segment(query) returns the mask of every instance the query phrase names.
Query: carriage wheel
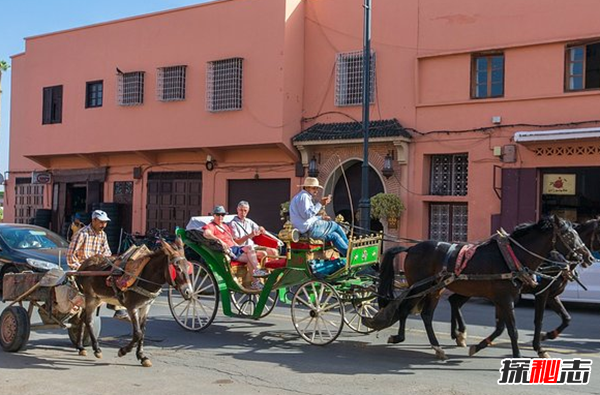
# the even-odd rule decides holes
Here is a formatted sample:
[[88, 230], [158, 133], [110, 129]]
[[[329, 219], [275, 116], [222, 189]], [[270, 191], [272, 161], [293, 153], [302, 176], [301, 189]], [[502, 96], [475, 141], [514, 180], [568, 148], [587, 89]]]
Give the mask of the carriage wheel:
[[6, 308], [5, 308], [0, 317], [0, 344], [4, 351], [11, 352], [16, 352], [22, 349], [28, 341], [30, 333], [30, 322], [27, 310], [20, 306], [11, 306]]
[[191, 276], [192, 287], [194, 291], [191, 300], [185, 300], [179, 292], [172, 287], [169, 287], [168, 297], [168, 301], [171, 313], [178, 324], [186, 330], [195, 331], [200, 331], [208, 327], [213, 321], [218, 310], [219, 298], [219, 291], [217, 283], [214, 276], [206, 264], [202, 262], [189, 261], [194, 265], [194, 272]]
[[[245, 317], [252, 317], [259, 300], [260, 294], [250, 294], [239, 292], [231, 291], [231, 301], [239, 313], [241, 315]], [[277, 304], [278, 300], [278, 290], [273, 290], [269, 295], [264, 308], [261, 314], [258, 318], [263, 318], [271, 313]]]
[[[84, 325], [82, 317], [74, 316], [70, 321], [72, 326], [68, 330], [68, 334], [69, 338], [74, 346], [77, 346], [77, 338], [80, 326]], [[93, 333], [98, 340], [100, 335], [101, 329], [101, 319], [98, 315], [94, 314], [92, 317]], [[83, 341], [82, 345], [85, 347], [91, 346], [91, 339], [90, 334], [87, 328], [84, 329]]]
[[338, 337], [343, 327], [344, 321], [344, 307], [340, 297], [334, 288], [329, 284], [314, 280], [301, 285], [295, 293], [292, 302], [291, 312], [292, 316], [292, 321], [297, 331], [303, 339], [312, 344], [317, 345], [325, 345], [330, 343]]
[[349, 292], [344, 294], [344, 321], [349, 328], [358, 333], [367, 334], [376, 331], [366, 326], [362, 323], [362, 317], [371, 318], [377, 313], [378, 309], [376, 296], [373, 292], [364, 290], [366, 291], [357, 291]]

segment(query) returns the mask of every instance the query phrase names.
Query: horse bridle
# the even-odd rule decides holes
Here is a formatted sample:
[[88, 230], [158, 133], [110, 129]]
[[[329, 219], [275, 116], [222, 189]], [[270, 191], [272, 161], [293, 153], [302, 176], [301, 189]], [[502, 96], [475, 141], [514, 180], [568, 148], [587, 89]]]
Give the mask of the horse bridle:
[[577, 231], [567, 222], [563, 222], [559, 229], [554, 225], [552, 244], [553, 250], [555, 250], [556, 240], [557, 235], [563, 245], [569, 250], [569, 254], [565, 257], [569, 262], [573, 261], [582, 262], [587, 248], [578, 235]]
[[166, 274], [165, 276], [169, 285], [175, 288], [177, 288], [177, 283], [176, 285], [175, 280], [176, 276], [171, 276], [171, 275], [170, 271], [171, 265], [174, 269], [176, 273], [178, 269], [181, 270], [179, 267], [178, 262], [183, 261], [181, 260], [187, 261], [187, 259], [183, 256], [177, 256], [170, 260], [169, 260], [168, 264], [166, 267]]

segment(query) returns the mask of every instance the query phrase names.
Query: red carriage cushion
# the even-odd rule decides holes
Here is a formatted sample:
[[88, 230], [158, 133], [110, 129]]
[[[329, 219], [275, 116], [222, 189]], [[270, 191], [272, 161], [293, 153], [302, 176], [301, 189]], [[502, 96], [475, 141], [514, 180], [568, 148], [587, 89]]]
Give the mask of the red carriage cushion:
[[261, 234], [259, 235], [252, 238], [252, 239], [256, 244], [260, 246], [278, 249], [279, 245], [279, 240], [267, 234]]
[[230, 263], [231, 267], [241, 266], [246, 265], [246, 262], [235, 261], [231, 261]]
[[286, 266], [287, 264], [287, 259], [285, 258], [278, 258], [280, 259], [275, 259], [267, 260], [264, 265], [268, 269], [273, 269], [282, 268]]

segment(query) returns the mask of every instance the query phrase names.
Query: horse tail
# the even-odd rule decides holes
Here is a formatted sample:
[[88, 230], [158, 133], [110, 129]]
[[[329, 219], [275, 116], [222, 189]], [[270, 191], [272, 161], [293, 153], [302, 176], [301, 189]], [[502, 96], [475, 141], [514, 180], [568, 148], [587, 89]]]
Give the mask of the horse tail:
[[390, 301], [394, 299], [394, 278], [395, 280], [394, 261], [396, 255], [409, 250], [409, 247], [398, 246], [388, 249], [384, 254], [380, 267], [378, 294], [379, 293], [378, 301], [380, 308], [385, 307]]

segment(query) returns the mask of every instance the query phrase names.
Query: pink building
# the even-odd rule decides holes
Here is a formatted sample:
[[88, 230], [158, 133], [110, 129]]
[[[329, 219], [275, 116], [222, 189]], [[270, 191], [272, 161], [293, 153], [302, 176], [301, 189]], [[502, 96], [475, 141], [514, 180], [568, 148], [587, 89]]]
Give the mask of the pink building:
[[[52, 211], [52, 227], [59, 231], [72, 213], [110, 202], [121, 203], [120, 220], [124, 228], [136, 231], [185, 225], [189, 216], [209, 212], [214, 204], [224, 204], [232, 211], [240, 198], [251, 201], [253, 217], [276, 230], [281, 202], [287, 201], [309, 166], [335, 198], [331, 213], [350, 215], [360, 199], [363, 1], [335, 0], [225, 0], [180, 9], [28, 38], [25, 53], [13, 57], [10, 175], [7, 184], [6, 221], [26, 221], [40, 208]], [[577, 221], [599, 214], [600, 189], [594, 181], [598, 177], [600, 118], [595, 114], [600, 90], [600, 32], [595, 19], [600, 3], [592, 0], [507, 0], [502, 2], [425, 0], [374, 0], [372, 24], [371, 191], [398, 194], [407, 206], [397, 231], [404, 237], [446, 240], [483, 239], [500, 226], [507, 228], [554, 211]]]

